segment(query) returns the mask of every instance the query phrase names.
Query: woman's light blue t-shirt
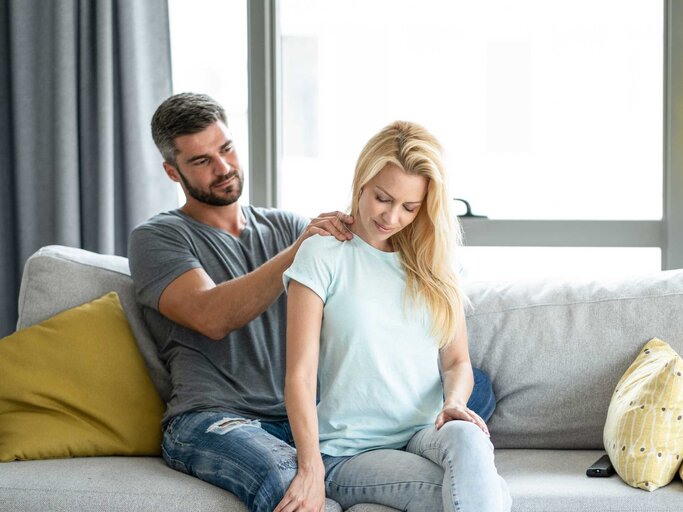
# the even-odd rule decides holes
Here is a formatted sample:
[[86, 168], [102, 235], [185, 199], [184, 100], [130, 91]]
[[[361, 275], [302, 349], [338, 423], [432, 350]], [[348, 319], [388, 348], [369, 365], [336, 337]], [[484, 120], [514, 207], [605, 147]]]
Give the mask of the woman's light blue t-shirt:
[[427, 313], [404, 304], [405, 276], [398, 253], [387, 253], [372, 247], [356, 235], [351, 241], [340, 242], [333, 237], [312, 236], [303, 242], [292, 265], [284, 274], [285, 289], [292, 279], [313, 290], [324, 301], [324, 308], [320, 342], [318, 415], [321, 453], [336, 456], [347, 456], [374, 449], [403, 447], [417, 431], [433, 423], [443, 404], [443, 396], [438, 364], [438, 342], [430, 333], [431, 322]]

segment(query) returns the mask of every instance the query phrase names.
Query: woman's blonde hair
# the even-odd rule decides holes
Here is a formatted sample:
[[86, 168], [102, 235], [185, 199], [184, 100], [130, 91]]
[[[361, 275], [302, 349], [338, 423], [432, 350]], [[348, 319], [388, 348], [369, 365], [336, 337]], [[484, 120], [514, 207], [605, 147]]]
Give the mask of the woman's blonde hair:
[[455, 336], [459, 322], [463, 320], [463, 300], [454, 266], [454, 249], [461, 243], [461, 233], [459, 224], [451, 212], [447, 191], [441, 146], [437, 139], [419, 124], [403, 121], [395, 121], [371, 138], [363, 149], [357, 161], [352, 188], [351, 214], [357, 217], [362, 188], [388, 164], [394, 164], [410, 175], [424, 175], [428, 180], [427, 194], [416, 217], [413, 222], [391, 237], [392, 246], [399, 252], [406, 275], [406, 298], [416, 306], [422, 304], [432, 315], [432, 335], [438, 339], [440, 348], [448, 344]]

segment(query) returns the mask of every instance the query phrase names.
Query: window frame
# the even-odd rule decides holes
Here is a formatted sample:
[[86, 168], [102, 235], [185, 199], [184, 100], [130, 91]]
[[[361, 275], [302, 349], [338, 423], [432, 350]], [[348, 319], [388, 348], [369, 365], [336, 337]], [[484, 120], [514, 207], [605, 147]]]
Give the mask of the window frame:
[[[609, 221], [575, 220], [523, 220], [461, 219], [467, 246], [608, 247], [660, 247], [662, 256], [662, 269], [683, 268], [683, 142], [683, 96], [683, 1], [663, 0], [664, 18], [663, 187], [663, 215], [661, 220]], [[281, 140], [280, 128], [281, 110], [278, 0], [248, 1], [249, 123], [251, 173], [250, 202], [256, 206], [278, 207], [278, 166], [281, 159]]]

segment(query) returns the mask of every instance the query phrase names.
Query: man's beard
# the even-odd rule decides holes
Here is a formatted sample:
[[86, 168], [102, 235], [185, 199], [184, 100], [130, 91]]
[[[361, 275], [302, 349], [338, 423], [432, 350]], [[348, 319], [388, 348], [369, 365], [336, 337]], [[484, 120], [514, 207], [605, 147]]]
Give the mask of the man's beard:
[[229, 187], [233, 192], [227, 197], [218, 196], [210, 191], [204, 191], [194, 187], [190, 184], [180, 170], [175, 168], [188, 194], [196, 200], [203, 203], [214, 206], [227, 206], [237, 201], [241, 196], [243, 189], [243, 182], [238, 170], [232, 172], [213, 183], [211, 187], [215, 186], [234, 177], [234, 184]]

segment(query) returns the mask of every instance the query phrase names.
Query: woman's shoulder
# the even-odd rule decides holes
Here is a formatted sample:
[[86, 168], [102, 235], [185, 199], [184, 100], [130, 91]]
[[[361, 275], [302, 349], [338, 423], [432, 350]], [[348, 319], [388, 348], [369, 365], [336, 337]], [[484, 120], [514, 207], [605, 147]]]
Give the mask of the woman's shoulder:
[[338, 253], [342, 251], [347, 243], [338, 240], [333, 236], [329, 235], [325, 236], [316, 234], [304, 240], [299, 250], [312, 254], [322, 253], [329, 254], [330, 252], [334, 252]]

